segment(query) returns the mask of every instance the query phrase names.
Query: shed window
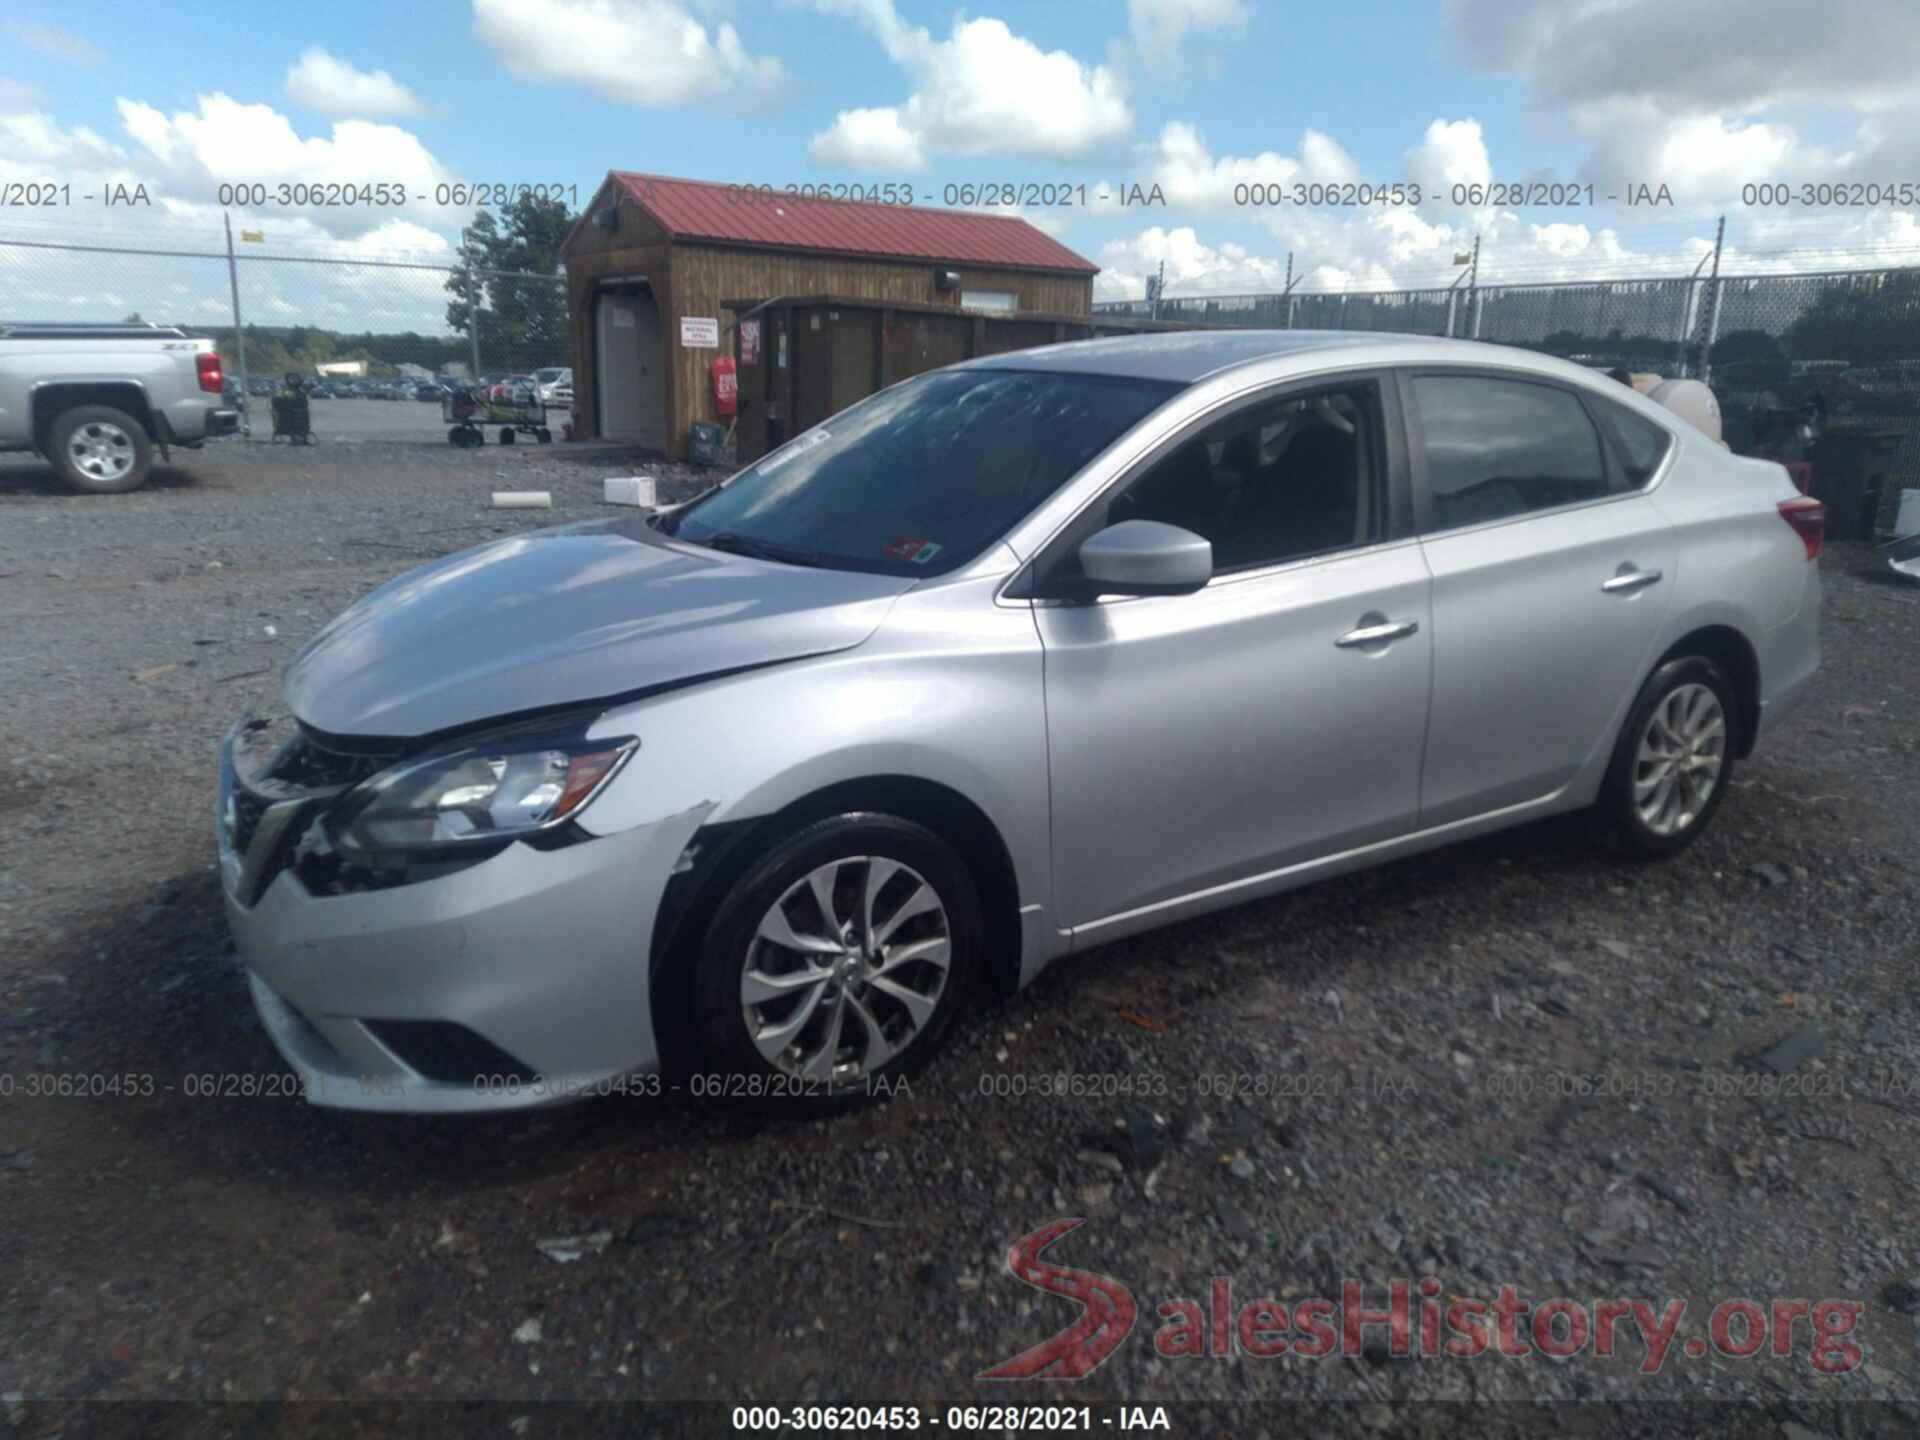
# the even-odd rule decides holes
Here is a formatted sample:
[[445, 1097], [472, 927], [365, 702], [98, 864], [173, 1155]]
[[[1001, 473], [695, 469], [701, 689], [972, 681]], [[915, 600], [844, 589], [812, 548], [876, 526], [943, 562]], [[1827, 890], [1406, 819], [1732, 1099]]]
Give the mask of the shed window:
[[1009, 314], [1017, 310], [1017, 295], [1011, 292], [975, 290], [962, 290], [960, 304], [962, 309], [990, 313]]

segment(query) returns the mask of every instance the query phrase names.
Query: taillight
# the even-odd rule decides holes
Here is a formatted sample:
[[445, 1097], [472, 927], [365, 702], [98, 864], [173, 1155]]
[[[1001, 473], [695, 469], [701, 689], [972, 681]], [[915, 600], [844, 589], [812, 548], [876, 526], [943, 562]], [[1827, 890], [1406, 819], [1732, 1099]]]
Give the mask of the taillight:
[[1781, 516], [1803, 540], [1807, 560], [1814, 560], [1821, 553], [1824, 531], [1824, 504], [1819, 500], [1806, 495], [1779, 502], [1778, 509]]
[[200, 352], [196, 358], [198, 383], [201, 390], [217, 394], [223, 390], [222, 361], [217, 351]]

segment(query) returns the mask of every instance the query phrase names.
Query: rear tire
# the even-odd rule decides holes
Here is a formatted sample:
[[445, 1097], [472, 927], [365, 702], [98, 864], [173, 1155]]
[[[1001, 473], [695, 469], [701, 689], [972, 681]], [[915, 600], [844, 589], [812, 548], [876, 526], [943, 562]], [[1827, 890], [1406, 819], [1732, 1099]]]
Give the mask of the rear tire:
[[779, 840], [730, 887], [707, 926], [685, 987], [686, 1044], [675, 1062], [695, 1098], [736, 1101], [779, 1114], [831, 1113], [879, 1097], [928, 1060], [972, 995], [984, 968], [984, 918], [976, 885], [964, 860], [942, 838], [916, 823], [880, 813], [854, 812], [815, 821]]
[[1621, 852], [1639, 859], [1663, 858], [1685, 848], [1706, 829], [1731, 783], [1734, 764], [1732, 748], [1739, 709], [1733, 688], [1720, 668], [1704, 657], [1690, 654], [1664, 662], [1644, 684], [1624, 723], [1595, 809], [1610, 843]]
[[149, 479], [152, 461], [152, 444], [143, 425], [124, 411], [105, 405], [86, 405], [56, 415], [48, 433], [47, 454], [62, 482], [73, 491], [86, 494], [116, 494], [137, 490]]

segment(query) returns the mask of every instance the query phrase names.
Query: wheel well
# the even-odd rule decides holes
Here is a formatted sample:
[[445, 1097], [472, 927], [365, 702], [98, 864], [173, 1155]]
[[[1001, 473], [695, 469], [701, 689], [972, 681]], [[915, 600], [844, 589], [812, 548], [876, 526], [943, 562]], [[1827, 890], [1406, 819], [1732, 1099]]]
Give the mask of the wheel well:
[[778, 812], [756, 820], [703, 827], [688, 847], [695, 852], [694, 872], [672, 878], [656, 919], [652, 950], [654, 990], [681, 980], [687, 967], [663, 962], [699, 939], [730, 887], [757, 860], [774, 838], [831, 815], [855, 811], [882, 812], [923, 825], [953, 845], [968, 866], [979, 889], [986, 929], [987, 967], [992, 984], [1008, 992], [1017, 988], [1022, 958], [1018, 884], [1011, 857], [997, 828], [977, 805], [957, 791], [936, 782], [909, 776], [875, 776], [833, 785], [796, 800]]
[[1756, 737], [1760, 700], [1760, 682], [1758, 661], [1752, 646], [1739, 631], [1725, 625], [1712, 625], [1695, 630], [1675, 642], [1656, 664], [1654, 669], [1682, 655], [1699, 655], [1712, 661], [1727, 675], [1734, 688], [1738, 711], [1735, 721], [1733, 753], [1742, 758], [1751, 752]]
[[49, 431], [59, 415], [78, 406], [104, 405], [123, 410], [141, 423], [151, 438], [156, 438], [155, 419], [144, 390], [139, 386], [127, 383], [103, 382], [41, 386], [33, 395], [33, 426], [36, 448], [45, 451]]

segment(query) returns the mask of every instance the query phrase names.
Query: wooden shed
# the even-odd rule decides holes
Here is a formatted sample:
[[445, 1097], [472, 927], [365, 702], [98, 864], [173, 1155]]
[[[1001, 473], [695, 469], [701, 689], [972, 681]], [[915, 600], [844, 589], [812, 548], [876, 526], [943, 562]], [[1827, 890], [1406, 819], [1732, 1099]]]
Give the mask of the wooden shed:
[[630, 441], [684, 459], [693, 422], [716, 419], [711, 365], [736, 350], [728, 301], [812, 294], [995, 317], [999, 321], [1043, 324], [1090, 316], [1094, 265], [1018, 217], [964, 211], [789, 195], [727, 184], [612, 171], [562, 243], [561, 257], [567, 273], [574, 377], [574, 436]]

